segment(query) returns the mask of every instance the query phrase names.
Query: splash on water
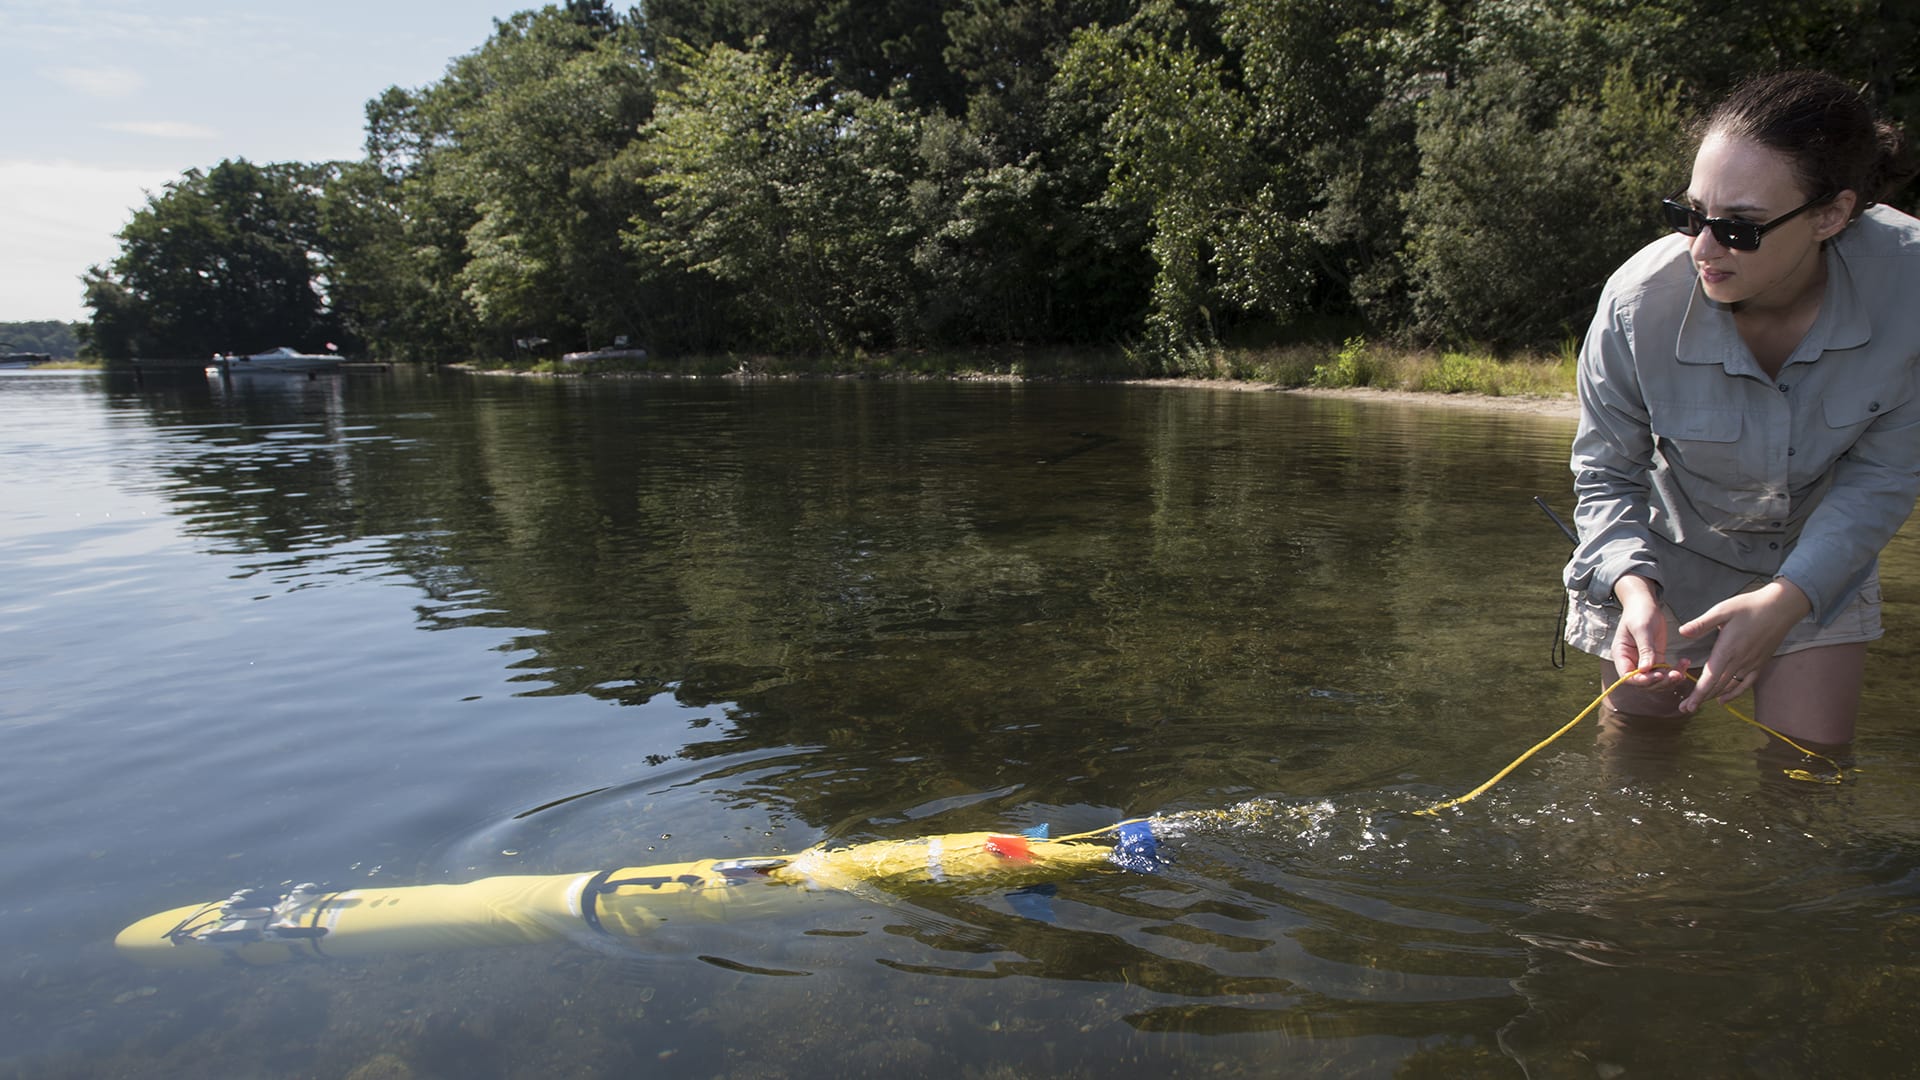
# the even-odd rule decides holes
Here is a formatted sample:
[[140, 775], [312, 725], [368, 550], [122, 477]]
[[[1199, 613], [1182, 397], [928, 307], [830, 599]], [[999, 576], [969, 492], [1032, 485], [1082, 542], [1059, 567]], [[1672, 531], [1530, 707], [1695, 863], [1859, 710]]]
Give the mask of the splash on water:
[[1390, 846], [1395, 842], [1386, 820], [1387, 811], [1355, 804], [1338, 804], [1328, 798], [1291, 802], [1268, 797], [1255, 797], [1225, 807], [1182, 810], [1153, 816], [1150, 820], [1156, 834], [1166, 840], [1207, 836], [1284, 837], [1294, 849], [1312, 849], [1338, 844], [1355, 853]]

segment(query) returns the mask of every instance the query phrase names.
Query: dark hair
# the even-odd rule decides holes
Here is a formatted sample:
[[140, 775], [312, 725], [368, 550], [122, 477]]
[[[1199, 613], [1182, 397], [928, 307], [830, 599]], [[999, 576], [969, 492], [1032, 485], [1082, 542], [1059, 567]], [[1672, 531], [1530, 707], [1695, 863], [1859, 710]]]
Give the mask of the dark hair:
[[1751, 77], [1737, 86], [1694, 128], [1697, 138], [1718, 134], [1748, 139], [1788, 159], [1809, 196], [1852, 190], [1857, 194], [1854, 217], [1899, 187], [1914, 171], [1906, 160], [1905, 138], [1893, 125], [1876, 119], [1864, 95], [1832, 75], [1811, 71], [1794, 71]]

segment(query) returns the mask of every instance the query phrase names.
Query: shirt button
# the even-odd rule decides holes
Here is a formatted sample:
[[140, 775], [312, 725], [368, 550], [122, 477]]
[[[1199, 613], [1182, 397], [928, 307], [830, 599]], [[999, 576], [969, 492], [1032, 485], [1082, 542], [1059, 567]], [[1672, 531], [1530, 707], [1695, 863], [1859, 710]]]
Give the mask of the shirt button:
[[1795, 452], [1794, 448], [1790, 447], [1787, 451], [1787, 456], [1794, 456]]
[[1880, 406], [1880, 402], [1874, 401], [1869, 404], [1869, 412], [1877, 412]]
[[1776, 542], [1770, 542], [1768, 546], [1772, 550], [1777, 550], [1780, 545]]
[[1783, 382], [1778, 384], [1777, 385], [1777, 389], [1781, 392], [1786, 393], [1789, 389], [1789, 384]]
[[1777, 521], [1771, 523], [1771, 527], [1777, 529], [1782, 527], [1782, 523]]

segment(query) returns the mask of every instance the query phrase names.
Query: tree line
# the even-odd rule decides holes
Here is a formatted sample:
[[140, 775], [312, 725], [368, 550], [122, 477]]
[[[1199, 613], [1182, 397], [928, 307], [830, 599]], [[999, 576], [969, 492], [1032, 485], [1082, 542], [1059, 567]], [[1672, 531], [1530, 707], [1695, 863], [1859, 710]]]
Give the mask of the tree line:
[[21, 322], [0, 322], [0, 353], [29, 353], [47, 355], [57, 359], [71, 360], [77, 358], [79, 345], [75, 331], [76, 324], [54, 320], [40, 320]]
[[1920, 8], [1889, 0], [1648, 0], [658, 0], [621, 12], [602, 0], [574, 0], [497, 20], [492, 36], [423, 88], [391, 88], [367, 105], [365, 156], [355, 161], [257, 164], [237, 159], [186, 172], [131, 216], [117, 259], [86, 273], [87, 347], [103, 357], [180, 355], [328, 342], [393, 360], [514, 359], [629, 340], [662, 355], [758, 353], [840, 356], [887, 350], [1117, 344], [1169, 371], [1206, 350], [1347, 330], [1412, 342], [1551, 349], [1579, 331], [1609, 270], [1660, 230], [1654, 202], [1687, 176], [1686, 123], [1727, 86], [1756, 71], [1815, 66], [1856, 82], [1897, 122], [1920, 107]]

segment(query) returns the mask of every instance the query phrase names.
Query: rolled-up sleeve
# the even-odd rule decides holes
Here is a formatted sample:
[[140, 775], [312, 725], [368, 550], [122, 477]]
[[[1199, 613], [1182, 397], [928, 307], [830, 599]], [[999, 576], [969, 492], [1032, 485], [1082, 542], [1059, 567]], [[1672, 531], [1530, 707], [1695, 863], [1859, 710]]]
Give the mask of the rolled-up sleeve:
[[1633, 329], [1621, 306], [1611, 294], [1604, 298], [1582, 346], [1577, 383], [1582, 415], [1570, 458], [1578, 507], [1574, 513], [1579, 541], [1565, 572], [1565, 585], [1596, 603], [1610, 602], [1615, 583], [1629, 572], [1660, 580], [1651, 542], [1649, 491], [1655, 445], [1633, 358]]

